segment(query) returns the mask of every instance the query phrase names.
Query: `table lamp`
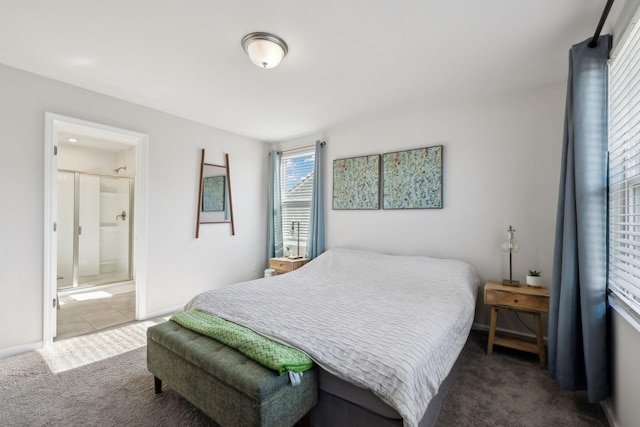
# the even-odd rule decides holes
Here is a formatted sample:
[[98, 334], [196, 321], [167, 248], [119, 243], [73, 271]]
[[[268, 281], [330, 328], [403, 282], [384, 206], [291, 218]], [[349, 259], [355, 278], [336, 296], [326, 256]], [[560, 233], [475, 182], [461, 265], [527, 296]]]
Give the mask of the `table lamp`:
[[[290, 236], [293, 237], [297, 234], [297, 255], [295, 256], [289, 256], [290, 259], [296, 259], [301, 258], [300, 253], [300, 222], [296, 221], [293, 221], [291, 225]], [[297, 233], [296, 230], [295, 225], [297, 225]]]
[[519, 251], [519, 244], [515, 238], [514, 234], [516, 230], [513, 229], [510, 224], [507, 234], [507, 238], [502, 245], [502, 250], [509, 253], [509, 279], [503, 279], [503, 284], [510, 286], [519, 286], [519, 281], [513, 280], [512, 273], [512, 253]]

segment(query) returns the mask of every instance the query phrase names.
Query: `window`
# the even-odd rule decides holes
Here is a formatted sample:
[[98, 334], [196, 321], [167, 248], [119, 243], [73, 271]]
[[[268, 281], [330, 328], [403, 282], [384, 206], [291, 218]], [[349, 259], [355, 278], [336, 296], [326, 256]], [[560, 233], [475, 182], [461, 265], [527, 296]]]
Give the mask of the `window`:
[[609, 270], [608, 284], [609, 291], [621, 299], [636, 313], [640, 315], [640, 33], [637, 25], [631, 32], [614, 59], [610, 62], [609, 71]]
[[302, 151], [284, 152], [281, 156], [281, 200], [283, 243], [285, 247], [290, 246], [293, 255], [305, 255], [309, 230], [312, 191], [313, 187], [313, 176], [315, 152], [313, 148]]

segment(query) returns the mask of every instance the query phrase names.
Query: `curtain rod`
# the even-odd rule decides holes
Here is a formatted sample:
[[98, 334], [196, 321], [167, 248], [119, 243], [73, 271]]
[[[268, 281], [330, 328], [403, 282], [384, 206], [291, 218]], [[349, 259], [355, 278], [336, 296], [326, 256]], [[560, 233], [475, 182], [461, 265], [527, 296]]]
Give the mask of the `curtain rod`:
[[593, 37], [591, 41], [589, 42], [588, 47], [593, 48], [597, 47], [599, 35], [606, 20], [614, 0], [607, 0], [607, 2], [604, 9], [597, 27]]
[[[302, 150], [302, 149], [315, 147], [315, 144], [310, 144], [312, 145], [302, 146], [285, 150], [277, 151], [278, 154], [294, 151]], [[320, 144], [321, 147], [323, 147], [327, 144], [326, 141], [322, 141]], [[267, 154], [271, 155], [271, 151]]]

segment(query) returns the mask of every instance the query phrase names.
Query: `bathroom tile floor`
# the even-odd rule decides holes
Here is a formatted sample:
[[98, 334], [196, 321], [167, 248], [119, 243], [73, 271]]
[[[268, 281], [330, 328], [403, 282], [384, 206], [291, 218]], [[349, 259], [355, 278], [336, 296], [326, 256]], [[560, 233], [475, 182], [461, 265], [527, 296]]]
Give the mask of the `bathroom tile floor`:
[[105, 291], [97, 291], [83, 294], [81, 298], [68, 296], [60, 298], [59, 308], [57, 312], [57, 334], [53, 341], [55, 341], [80, 335], [135, 320], [135, 292], [130, 292], [113, 294]]

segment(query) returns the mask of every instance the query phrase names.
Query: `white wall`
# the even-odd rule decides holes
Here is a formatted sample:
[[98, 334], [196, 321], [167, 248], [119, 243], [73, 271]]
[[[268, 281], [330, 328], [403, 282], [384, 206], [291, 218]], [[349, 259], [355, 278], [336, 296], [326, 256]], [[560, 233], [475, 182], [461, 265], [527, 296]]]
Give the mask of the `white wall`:
[[[0, 64], [0, 139], [2, 146], [0, 161], [0, 223], [3, 227], [0, 240], [0, 288], [3, 301], [8, 301], [0, 312], [0, 356], [35, 347], [42, 341], [43, 291], [44, 113], [50, 112], [142, 133], [149, 135], [148, 270], [147, 314], [155, 315], [180, 306], [200, 291], [260, 276], [266, 261], [266, 196], [263, 185], [268, 175], [266, 149], [263, 143], [18, 70]], [[207, 162], [223, 163], [225, 151], [230, 157], [236, 236], [231, 237], [229, 225], [203, 225], [198, 239], [194, 239], [201, 148], [207, 149]]]
[[[316, 135], [276, 144], [278, 148], [311, 144], [317, 139], [326, 139], [326, 247], [353, 247], [393, 254], [420, 254], [435, 257], [463, 259], [476, 267], [483, 281], [508, 277], [508, 255], [500, 250], [508, 227], [513, 224], [521, 249], [513, 257], [514, 279], [524, 280], [528, 269], [541, 270], [548, 283], [551, 276], [561, 152], [565, 95], [565, 85], [555, 85], [473, 104], [438, 109], [409, 111], [380, 117]], [[390, 210], [358, 211], [332, 210], [332, 162], [336, 159], [430, 146], [444, 145], [443, 154], [444, 187], [443, 210]], [[480, 288], [476, 324], [489, 325], [489, 311], [484, 307]], [[497, 326], [526, 332], [511, 314], [505, 314]], [[531, 325], [529, 316], [520, 316]]]

